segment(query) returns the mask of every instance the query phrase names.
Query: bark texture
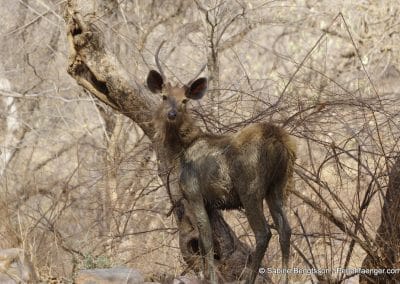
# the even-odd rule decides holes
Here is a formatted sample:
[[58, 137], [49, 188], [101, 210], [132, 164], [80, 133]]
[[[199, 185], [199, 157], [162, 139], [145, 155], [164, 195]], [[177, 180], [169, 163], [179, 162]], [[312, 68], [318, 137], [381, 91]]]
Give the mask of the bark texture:
[[[69, 43], [69, 55], [68, 72], [76, 81], [81, 86], [104, 103], [130, 118], [142, 128], [144, 132], [153, 143], [154, 148], [157, 154], [160, 178], [166, 183], [170, 168], [165, 159], [163, 149], [159, 147], [154, 139], [154, 128], [152, 124], [152, 114], [158, 102], [154, 95], [150, 95], [142, 84], [129, 77], [116, 57], [108, 51], [103, 41], [102, 34], [94, 24], [94, 1], [82, 0], [68, 0], [65, 17], [67, 27], [67, 35]], [[226, 281], [232, 281], [238, 279], [246, 264], [250, 248], [239, 240], [222, 217], [220, 213], [215, 211], [210, 213], [210, 220], [212, 225], [214, 245], [216, 252], [216, 264], [221, 280]], [[195, 224], [195, 220], [185, 200], [183, 200], [177, 184], [173, 182], [176, 178], [176, 172], [172, 171], [169, 176], [171, 201], [173, 206], [173, 211], [179, 230], [179, 240], [181, 252], [190, 269], [201, 270], [202, 264], [199, 257], [198, 234]]]

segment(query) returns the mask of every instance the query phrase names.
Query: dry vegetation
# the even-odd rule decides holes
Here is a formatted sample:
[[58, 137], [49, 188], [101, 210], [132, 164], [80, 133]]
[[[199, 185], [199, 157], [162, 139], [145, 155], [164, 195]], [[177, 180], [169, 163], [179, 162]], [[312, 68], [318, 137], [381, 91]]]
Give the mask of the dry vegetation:
[[[360, 267], [367, 253], [378, 255], [375, 239], [388, 182], [388, 174], [399, 151], [400, 102], [399, 9], [392, 1], [314, 1], [310, 0], [296, 1], [172, 1], [105, 1], [94, 1], [96, 13], [92, 16], [108, 50], [117, 57], [131, 78], [142, 84], [149, 69], [154, 68], [154, 53], [161, 42], [167, 40], [160, 55], [169, 77], [186, 83], [204, 63], [208, 63], [206, 73], [211, 78], [209, 94], [200, 104], [193, 103], [193, 112], [204, 129], [218, 133], [233, 132], [254, 121], [271, 121], [285, 126], [298, 140], [298, 156], [296, 172], [296, 189], [288, 205], [289, 219], [293, 229], [291, 266], [305, 268]], [[64, 17], [66, 0], [3, 0], [0, 12], [2, 30], [0, 50], [0, 248], [20, 247], [28, 251], [36, 269], [72, 279], [76, 269], [124, 265], [137, 268], [149, 277], [155, 274], [180, 274], [187, 269], [179, 250], [177, 226], [173, 218], [165, 216], [171, 207], [166, 190], [158, 176], [157, 159], [151, 142], [135, 122], [114, 111], [77, 84], [67, 73], [68, 47]], [[242, 241], [254, 245], [246, 220], [241, 212], [228, 212], [223, 214]], [[280, 268], [280, 253], [275, 231], [264, 261], [270, 267]], [[291, 275], [293, 281], [326, 280], [345, 281], [346, 275], [334, 274], [312, 275]], [[280, 276], [270, 275], [278, 282]]]

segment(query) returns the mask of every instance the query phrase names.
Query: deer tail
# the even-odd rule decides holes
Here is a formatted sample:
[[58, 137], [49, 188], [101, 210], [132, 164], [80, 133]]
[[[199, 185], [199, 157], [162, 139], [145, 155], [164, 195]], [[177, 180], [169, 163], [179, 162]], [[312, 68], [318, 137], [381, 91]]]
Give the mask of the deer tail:
[[[267, 162], [266, 169], [268, 186], [266, 190], [274, 190], [274, 194], [281, 198], [284, 204], [286, 203], [290, 192], [294, 186], [293, 175], [295, 159], [296, 159], [296, 145], [292, 137], [279, 128], [280, 133], [276, 133], [268, 138], [266, 156], [267, 154], [266, 164]], [[266, 192], [267, 195], [272, 193], [270, 192]]]

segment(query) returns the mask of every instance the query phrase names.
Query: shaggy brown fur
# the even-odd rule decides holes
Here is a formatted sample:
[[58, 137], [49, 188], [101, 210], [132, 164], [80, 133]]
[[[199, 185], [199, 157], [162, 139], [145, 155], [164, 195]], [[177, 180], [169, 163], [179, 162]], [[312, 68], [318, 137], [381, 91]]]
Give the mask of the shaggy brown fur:
[[164, 83], [162, 77], [151, 71], [148, 78], [148, 83], [150, 90], [163, 94], [163, 101], [154, 116], [154, 124], [159, 138], [167, 153], [168, 158], [172, 164], [175, 160], [179, 167], [180, 177], [179, 183], [184, 196], [188, 201], [197, 219], [197, 225], [199, 230], [202, 253], [205, 257], [205, 272], [212, 284], [217, 282], [213, 265], [213, 249], [212, 234], [207, 212], [210, 208], [223, 209], [233, 209], [244, 208], [247, 218], [256, 238], [256, 248], [250, 259], [250, 269], [246, 273], [246, 283], [254, 283], [259, 267], [268, 245], [271, 235], [270, 229], [263, 213], [263, 200], [265, 199], [278, 230], [281, 247], [283, 266], [288, 267], [291, 230], [282, 206], [287, 196], [287, 187], [291, 182], [295, 157], [295, 146], [289, 135], [280, 127], [267, 123], [251, 124], [233, 135], [216, 135], [203, 132], [195, 123], [186, 109], [186, 102], [188, 98], [199, 99], [204, 95], [208, 82], [203, 78], [196, 80], [189, 86], [179, 87]]

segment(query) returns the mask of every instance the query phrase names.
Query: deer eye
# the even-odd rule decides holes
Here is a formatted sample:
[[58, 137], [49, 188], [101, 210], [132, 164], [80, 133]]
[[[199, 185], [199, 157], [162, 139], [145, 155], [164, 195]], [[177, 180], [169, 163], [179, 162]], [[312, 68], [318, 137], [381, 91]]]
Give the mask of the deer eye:
[[182, 104], [186, 104], [188, 101], [188, 99], [183, 99], [182, 102]]
[[167, 100], [167, 96], [166, 95], [162, 95], [162, 97], [163, 101]]

